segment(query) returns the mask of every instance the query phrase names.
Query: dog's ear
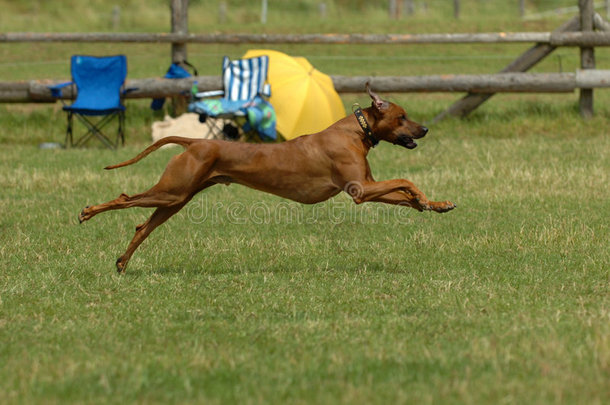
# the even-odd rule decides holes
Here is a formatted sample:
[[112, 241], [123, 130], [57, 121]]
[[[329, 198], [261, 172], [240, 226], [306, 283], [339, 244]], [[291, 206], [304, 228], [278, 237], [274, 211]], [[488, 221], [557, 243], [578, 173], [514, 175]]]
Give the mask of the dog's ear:
[[369, 95], [373, 101], [372, 106], [376, 108], [379, 112], [383, 111], [388, 108], [389, 104], [387, 101], [381, 99], [377, 94], [373, 92], [370, 88], [369, 82], [367, 82], [366, 85], [366, 89]]

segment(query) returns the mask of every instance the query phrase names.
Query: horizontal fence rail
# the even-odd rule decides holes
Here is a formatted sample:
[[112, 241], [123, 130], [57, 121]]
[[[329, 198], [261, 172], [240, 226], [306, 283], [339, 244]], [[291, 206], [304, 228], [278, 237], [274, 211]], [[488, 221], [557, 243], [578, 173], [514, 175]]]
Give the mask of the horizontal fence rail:
[[290, 44], [294, 43], [307, 44], [421, 44], [484, 43], [543, 43], [555, 46], [610, 46], [610, 32], [569, 32], [551, 33], [547, 32], [493, 33], [452, 33], [430, 34], [222, 34], [218, 33], [204, 34], [156, 33], [37, 33], [33, 32], [25, 33], [0, 33], [0, 43], [29, 42], [96, 42], [115, 43], [119, 42], [128, 43], [176, 43], [231, 44], [253, 43], [262, 44]]
[[[537, 93], [544, 92], [549, 93], [572, 92], [576, 89], [610, 87], [610, 70], [580, 70], [574, 73], [509, 73], [470, 75], [389, 76], [330, 76], [338, 93], [356, 93], [363, 92], [367, 82], [378, 92], [456, 92], [487, 93], [504, 92]], [[196, 80], [199, 91], [217, 90], [222, 88], [222, 80], [220, 76], [199, 76], [194, 78], [178, 79], [153, 78], [126, 80], [126, 98], [154, 98], [187, 95]], [[0, 102], [56, 102], [48, 87], [60, 83], [59, 81], [33, 81], [19, 82], [0, 82]], [[63, 88], [62, 98], [71, 99], [75, 98], [74, 85]]]

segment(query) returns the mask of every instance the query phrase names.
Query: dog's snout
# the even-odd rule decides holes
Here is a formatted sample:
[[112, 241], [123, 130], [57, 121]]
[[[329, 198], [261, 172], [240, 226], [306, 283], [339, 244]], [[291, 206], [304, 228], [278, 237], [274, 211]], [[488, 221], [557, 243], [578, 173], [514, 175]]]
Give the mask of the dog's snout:
[[430, 130], [426, 127], [422, 126], [421, 129], [421, 136], [425, 136], [428, 132]]

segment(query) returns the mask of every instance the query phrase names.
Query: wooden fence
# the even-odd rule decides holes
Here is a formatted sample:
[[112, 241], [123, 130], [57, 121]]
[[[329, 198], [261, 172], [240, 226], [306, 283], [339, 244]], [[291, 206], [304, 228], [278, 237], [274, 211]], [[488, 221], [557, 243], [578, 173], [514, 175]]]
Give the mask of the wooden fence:
[[[498, 92], [571, 92], [580, 88], [581, 113], [585, 118], [593, 115], [593, 88], [610, 87], [610, 71], [595, 69], [594, 47], [610, 45], [610, 24], [593, 11], [593, 0], [579, 0], [580, 14], [567, 22], [553, 32], [539, 33], [534, 32], [459, 34], [315, 34], [290, 35], [270, 34], [188, 34], [187, 19], [188, 0], [171, 0], [172, 12], [172, 33], [0, 33], [0, 42], [107, 42], [172, 43], [172, 61], [179, 63], [186, 60], [186, 43], [209, 43], [232, 44], [240, 43], [275, 44], [305, 43], [310, 44], [436, 44], [461, 43], [536, 43], [533, 47], [527, 50], [499, 73], [486, 75], [452, 75], [377, 77], [362, 76], [358, 77], [331, 76], [336, 89], [340, 93], [363, 91], [365, 82], [369, 81], [375, 90], [381, 92], [464, 92], [469, 93], [434, 119], [438, 120], [448, 115], [465, 116]], [[192, 78], [175, 80], [156, 78], [128, 80], [125, 86], [134, 90], [127, 94], [127, 98], [142, 98], [176, 96], [187, 93], [196, 79], [200, 90], [212, 90], [222, 88], [221, 78], [217, 76], [200, 76]], [[48, 86], [54, 83], [50, 81], [33, 80], [25, 82], [0, 82], [0, 102], [53, 102]], [[579, 47], [581, 52], [581, 70], [574, 73], [524, 73], [560, 46], [570, 46]], [[65, 98], [73, 98], [69, 90], [65, 92]]]
[[[0, 43], [33, 42], [118, 43], [151, 43], [242, 44], [246, 43], [257, 44], [346, 44], [387, 45], [437, 44], [506, 43], [541, 43], [556, 46], [610, 46], [610, 32], [523, 32], [509, 33], [505, 32], [493, 33], [449, 33], [427, 34], [300, 34], [296, 35], [286, 34], [227, 34], [219, 33], [199, 34], [177, 33], [44, 33], [28, 32], [26, 33], [0, 33]], [[598, 20], [603, 22], [603, 18], [597, 14]]]
[[[338, 93], [358, 93], [363, 91], [366, 82], [370, 82], [371, 86], [379, 92], [465, 92], [482, 94], [504, 92], [533, 93], [566, 93], [582, 88], [610, 88], [610, 70], [580, 70], [574, 73], [535, 73], [531, 74], [511, 73], [468, 75], [391, 76], [378, 77], [370, 76], [330, 76]], [[125, 98], [154, 98], [172, 96], [188, 93], [196, 80], [200, 91], [223, 88], [220, 76], [198, 76], [185, 79], [170, 79], [156, 78], [127, 80], [125, 88], [130, 89]], [[24, 82], [0, 82], [0, 99], [5, 102], [53, 102], [57, 99], [52, 97], [48, 87], [59, 82], [33, 80]], [[75, 95], [71, 86], [62, 90], [62, 99], [73, 99]]]

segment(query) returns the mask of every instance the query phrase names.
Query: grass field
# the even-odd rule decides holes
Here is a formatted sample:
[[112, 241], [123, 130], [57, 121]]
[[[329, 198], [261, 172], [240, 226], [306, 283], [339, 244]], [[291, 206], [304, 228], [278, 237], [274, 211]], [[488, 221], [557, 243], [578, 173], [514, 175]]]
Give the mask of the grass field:
[[[369, 155], [376, 179], [409, 178], [432, 199], [455, 201], [459, 208], [443, 215], [371, 204], [353, 205], [344, 194], [322, 205], [304, 206], [234, 185], [212, 187], [151, 235], [135, 254], [124, 276], [115, 274], [114, 262], [150, 210], [136, 209], [105, 213], [80, 226], [76, 217], [82, 206], [150, 188], [177, 149], [158, 151], [136, 165], [107, 173], [100, 168], [133, 156], [147, 144], [152, 117], [145, 102], [128, 102], [128, 145], [116, 152], [93, 148], [81, 150], [40, 150], [39, 142], [62, 142], [65, 117], [58, 106], [0, 105], [0, 380], [0, 403], [378, 403], [561, 403], [604, 404], [610, 401], [610, 234], [608, 227], [610, 155], [610, 98], [606, 91], [596, 91], [596, 118], [585, 122], [578, 115], [575, 95], [499, 95], [469, 118], [438, 123], [413, 151], [382, 144]], [[419, 61], [391, 57], [396, 48], [297, 48], [332, 74], [415, 74], [432, 71], [467, 72], [499, 70], [507, 61], [498, 57], [505, 48], [518, 55], [520, 48], [464, 47], [475, 59], [433, 59], [458, 50], [437, 47], [397, 48], [401, 53], [417, 49]], [[0, 46], [2, 80], [61, 76], [68, 65], [50, 63], [75, 50], [69, 45], [22, 45]], [[457, 95], [392, 95], [383, 95], [406, 106], [413, 119], [428, 121], [456, 99]], [[165, 51], [129, 45], [120, 50], [135, 55], [129, 69], [139, 78], [154, 74], [167, 64]], [[197, 47], [204, 74], [215, 74], [216, 53], [240, 54], [246, 47]], [[575, 50], [562, 50], [564, 68], [569, 71], [578, 60]], [[368, 101], [363, 94], [343, 96], [346, 107]], [[478, 28], [485, 31], [502, 19], [497, 16]], [[554, 70], [552, 59], [538, 69]], [[607, 52], [598, 52], [602, 68]], [[151, 7], [150, 16], [164, 12]], [[320, 57], [335, 53], [346, 58]], [[203, 55], [212, 52], [214, 64]]]

